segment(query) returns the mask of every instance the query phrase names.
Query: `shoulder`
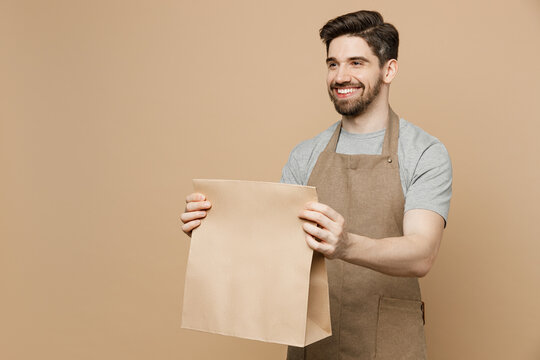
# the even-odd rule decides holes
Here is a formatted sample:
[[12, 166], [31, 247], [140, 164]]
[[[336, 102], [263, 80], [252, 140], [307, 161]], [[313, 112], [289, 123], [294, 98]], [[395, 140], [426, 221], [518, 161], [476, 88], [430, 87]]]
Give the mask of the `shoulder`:
[[281, 182], [305, 185], [307, 183], [309, 175], [319, 155], [324, 149], [331, 137], [339, 122], [338, 120], [324, 131], [309, 139], [302, 141], [292, 149], [287, 162], [283, 168]]
[[442, 152], [443, 148], [446, 153], [446, 149], [440, 140], [436, 137], [430, 134], [418, 126], [404, 119], [400, 119], [400, 135], [399, 139], [400, 145], [409, 150], [409, 151], [422, 152], [426, 149], [434, 146], [438, 147]]
[[292, 150], [290, 156], [298, 159], [307, 158], [311, 157], [316, 151], [321, 150], [319, 152], [323, 150], [327, 144], [340, 121], [337, 121], [329, 127], [320, 133], [313, 137], [303, 141], [296, 145]]
[[399, 151], [404, 155], [404, 165], [406, 166], [415, 168], [419, 161], [427, 162], [433, 166], [450, 165], [450, 158], [447, 149], [441, 141], [436, 137], [410, 122], [404, 119], [400, 119]]

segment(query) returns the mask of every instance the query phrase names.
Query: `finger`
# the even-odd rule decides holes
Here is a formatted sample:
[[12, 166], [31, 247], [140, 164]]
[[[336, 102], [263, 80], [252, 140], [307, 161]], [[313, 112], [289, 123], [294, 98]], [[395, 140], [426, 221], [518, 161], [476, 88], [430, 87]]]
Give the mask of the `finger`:
[[185, 233], [189, 235], [190, 232], [201, 224], [201, 221], [199, 220], [193, 220], [195, 221], [191, 221], [183, 225], [182, 224], [182, 229]]
[[340, 223], [343, 219], [343, 217], [336, 211], [329, 206], [328, 205], [312, 201], [314, 202], [308, 202], [306, 205], [306, 209], [319, 212], [325, 215], [333, 221], [336, 222]]
[[324, 228], [331, 230], [335, 229], [338, 225], [325, 215], [319, 212], [314, 211], [310, 210], [303, 210], [300, 214], [299, 216], [300, 218], [314, 222], [318, 224]]
[[186, 205], [186, 212], [197, 211], [201, 210], [205, 210], [211, 208], [211, 203], [208, 201], [200, 201], [196, 202], [188, 202]]
[[191, 211], [193, 212], [188, 212], [181, 214], [180, 219], [183, 223], [186, 223], [193, 220], [204, 218], [206, 215], [206, 211]]
[[190, 193], [186, 198], [186, 203], [192, 202], [195, 201], [203, 201], [206, 199], [204, 195], [200, 193]]
[[317, 239], [331, 244], [335, 243], [335, 242], [332, 235], [328, 230], [321, 228], [309, 223], [304, 223], [303, 226], [304, 231], [306, 232], [313, 237]]
[[306, 242], [311, 249], [318, 252], [323, 253], [321, 254], [326, 255], [330, 248], [329, 248], [328, 244], [323, 243], [318, 241], [310, 235], [306, 233]]

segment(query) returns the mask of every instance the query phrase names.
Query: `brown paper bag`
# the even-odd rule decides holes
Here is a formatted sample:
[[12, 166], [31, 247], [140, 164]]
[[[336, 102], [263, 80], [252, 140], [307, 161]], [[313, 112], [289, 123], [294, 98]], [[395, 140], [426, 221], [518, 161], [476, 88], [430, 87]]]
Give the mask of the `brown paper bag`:
[[182, 327], [197, 330], [239, 337], [302, 347], [331, 335], [327, 277], [324, 257], [307, 246], [301, 220], [297, 217], [307, 201], [317, 201], [316, 189], [312, 187], [264, 182], [228, 180], [193, 180], [195, 191], [205, 194], [212, 205], [201, 225], [193, 231], [186, 275], [182, 320]]

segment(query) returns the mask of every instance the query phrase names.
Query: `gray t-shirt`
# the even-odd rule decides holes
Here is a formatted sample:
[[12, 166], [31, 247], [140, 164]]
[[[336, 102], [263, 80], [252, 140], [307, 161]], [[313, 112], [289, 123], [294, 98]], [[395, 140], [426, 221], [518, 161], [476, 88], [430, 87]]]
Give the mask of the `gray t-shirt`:
[[[452, 188], [452, 170], [451, 161], [445, 146], [436, 138], [404, 119], [400, 119], [400, 130], [398, 144], [398, 157], [401, 182], [405, 199], [405, 212], [412, 209], [425, 209], [433, 211], [441, 215], [447, 222]], [[333, 124], [327, 129], [313, 138], [302, 142], [295, 147], [290, 154], [288, 161], [282, 171], [281, 183], [306, 185], [320, 153], [325, 149], [339, 121]], [[336, 152], [346, 154], [381, 154], [384, 137], [386, 129], [375, 132], [364, 134], [355, 134], [347, 132], [342, 128], [338, 142]]]

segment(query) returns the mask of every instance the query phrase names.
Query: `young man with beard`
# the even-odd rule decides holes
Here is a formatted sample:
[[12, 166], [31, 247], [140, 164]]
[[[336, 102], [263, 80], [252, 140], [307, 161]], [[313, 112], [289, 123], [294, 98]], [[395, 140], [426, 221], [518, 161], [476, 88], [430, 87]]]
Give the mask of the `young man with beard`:
[[[327, 48], [328, 92], [336, 110], [343, 117], [317, 136], [301, 143], [293, 149], [282, 173], [281, 182], [316, 186], [320, 202], [308, 203], [300, 216], [317, 224], [304, 223], [307, 245], [327, 258], [333, 336], [302, 348], [289, 347], [287, 359], [426, 359], [423, 325], [424, 321], [424, 304], [421, 299], [418, 278], [427, 275], [437, 255], [448, 213], [451, 194], [452, 172], [449, 156], [443, 144], [434, 137], [396, 115], [388, 104], [390, 84], [398, 72], [397, 59], [399, 36], [394, 26], [384, 22], [380, 14], [373, 11], [361, 11], [341, 16], [329, 21], [319, 32]], [[197, 227], [211, 205], [202, 194], [192, 194], [187, 197], [186, 213], [182, 214], [183, 229], [188, 235]]]

